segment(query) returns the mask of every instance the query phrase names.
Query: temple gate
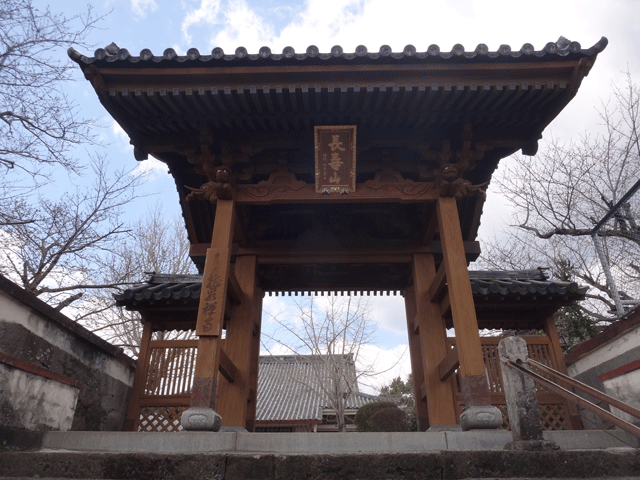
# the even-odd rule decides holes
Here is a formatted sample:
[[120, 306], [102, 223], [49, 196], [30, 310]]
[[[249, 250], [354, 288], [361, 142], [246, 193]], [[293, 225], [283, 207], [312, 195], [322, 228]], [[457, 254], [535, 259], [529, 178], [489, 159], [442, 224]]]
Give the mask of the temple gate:
[[[230, 56], [217, 47], [207, 56], [191, 48], [183, 58], [168, 48], [160, 58], [145, 49], [136, 57], [112, 44], [88, 58], [71, 49], [69, 55], [80, 65], [105, 108], [129, 135], [138, 161], [151, 155], [166, 163], [175, 179], [194, 261], [202, 274], [201, 291], [170, 305], [152, 295], [136, 298], [136, 289], [119, 298], [119, 303], [143, 312], [144, 335], [130, 415], [132, 429], [149, 382], [153, 330], [165, 328], [194, 329], [199, 340], [181, 346], [196, 355], [190, 394], [182, 390], [170, 394], [190, 404], [181, 421], [186, 429], [215, 429], [218, 412], [224, 425], [254, 427], [262, 295], [266, 292], [401, 292], [405, 299], [419, 426], [463, 423], [463, 429], [501, 426], [503, 417], [492, 402], [495, 384], [489, 385], [479, 326], [545, 328], [554, 361], [562, 363], [551, 315], [560, 305], [580, 297], [578, 286], [554, 282], [554, 289], [502, 296], [501, 302], [473, 291], [467, 264], [480, 254], [476, 238], [488, 183], [500, 159], [517, 151], [533, 156], [543, 130], [574, 96], [607, 41], [603, 39], [588, 50], [562, 38], [537, 52], [529, 43], [516, 52], [504, 45], [492, 53], [484, 44], [467, 53], [460, 44], [444, 53], [435, 45], [420, 53], [411, 44], [398, 54], [385, 45], [375, 54], [362, 46], [347, 54], [338, 45], [325, 55], [312, 45], [301, 55], [288, 46], [280, 55], [264, 47], [255, 55], [240, 47]], [[455, 328], [455, 347], [446, 339], [445, 326]], [[527, 285], [546, 280], [532, 277]]]

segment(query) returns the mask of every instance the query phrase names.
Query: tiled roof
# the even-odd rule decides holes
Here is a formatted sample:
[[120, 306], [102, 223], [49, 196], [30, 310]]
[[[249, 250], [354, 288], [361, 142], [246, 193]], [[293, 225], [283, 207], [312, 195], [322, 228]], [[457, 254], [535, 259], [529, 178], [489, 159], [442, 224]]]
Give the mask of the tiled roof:
[[174, 67], [199, 65], [204, 66], [258, 66], [312, 64], [342, 65], [351, 64], [395, 64], [448, 63], [463, 63], [470, 60], [475, 62], [532, 61], [546, 61], [561, 57], [567, 57], [575, 59], [594, 56], [604, 50], [609, 41], [603, 36], [594, 46], [584, 50], [579, 43], [561, 37], [555, 42], [549, 42], [540, 50], [536, 50], [532, 44], [526, 43], [518, 50], [514, 50], [508, 45], [501, 45], [497, 51], [492, 51], [484, 44], [480, 44], [473, 50], [467, 51], [462, 44], [457, 44], [449, 51], [442, 51], [438, 45], [432, 44], [424, 51], [419, 51], [412, 45], [405, 46], [402, 52], [393, 52], [390, 46], [384, 45], [377, 51], [369, 51], [365, 45], [357, 46], [354, 53], [346, 53], [341, 46], [336, 45], [327, 53], [321, 53], [316, 45], [309, 46], [304, 53], [296, 53], [293, 47], [285, 47], [281, 53], [273, 53], [269, 47], [261, 47], [257, 54], [249, 54], [245, 47], [238, 47], [233, 54], [226, 54], [221, 47], [214, 48], [210, 54], [202, 55], [197, 48], [190, 48], [185, 56], [179, 56], [173, 48], [166, 49], [161, 56], [156, 56], [148, 49], [143, 49], [136, 57], [124, 48], [120, 48], [114, 43], [96, 50], [93, 57], [86, 57], [71, 47], [68, 51], [70, 58], [82, 65], [93, 65], [136, 64], [147, 67]]
[[[258, 394], [256, 416], [257, 421], [292, 421], [322, 421], [322, 408], [331, 408], [328, 399], [323, 393], [320, 384], [326, 365], [320, 357], [309, 355], [292, 355], [288, 356], [261, 356], [259, 360]], [[377, 397], [361, 393], [354, 393], [347, 400], [347, 409], [357, 409], [363, 405], [377, 400]], [[348, 361], [349, 376], [356, 378], [355, 366], [352, 361]]]
[[561, 296], [568, 294], [584, 295], [589, 287], [581, 286], [575, 282], [567, 282], [548, 278], [545, 274], [543, 269], [538, 269], [511, 271], [469, 271], [473, 295], [482, 296], [491, 296], [495, 295], [504, 296], [541, 295]]
[[[563, 296], [569, 293], [577, 296], [586, 294], [587, 287], [581, 286], [575, 282], [567, 282], [548, 278], [542, 269], [507, 271], [469, 271], [472, 291], [474, 296], [489, 297], [520, 296]], [[177, 275], [151, 274], [146, 283], [130, 288], [119, 294], [113, 295], [119, 306], [128, 306], [173, 305], [191, 303], [197, 304], [199, 299], [202, 279], [202, 275]]]

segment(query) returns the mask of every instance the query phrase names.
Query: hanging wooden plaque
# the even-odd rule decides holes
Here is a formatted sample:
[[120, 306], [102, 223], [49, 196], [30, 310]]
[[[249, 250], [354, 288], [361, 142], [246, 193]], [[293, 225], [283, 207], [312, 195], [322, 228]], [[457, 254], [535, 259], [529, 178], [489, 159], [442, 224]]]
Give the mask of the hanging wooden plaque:
[[315, 176], [317, 193], [344, 193], [355, 192], [356, 178], [356, 125], [352, 126], [315, 126]]

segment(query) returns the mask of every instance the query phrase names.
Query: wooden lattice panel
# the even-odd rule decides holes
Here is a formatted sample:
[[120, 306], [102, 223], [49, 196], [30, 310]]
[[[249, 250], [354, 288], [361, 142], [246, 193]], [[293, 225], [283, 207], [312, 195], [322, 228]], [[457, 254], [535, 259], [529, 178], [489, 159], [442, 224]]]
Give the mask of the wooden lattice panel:
[[[510, 424], [507, 410], [502, 377], [502, 373], [497, 346], [502, 337], [481, 337], [481, 343], [486, 375], [493, 405], [500, 409], [503, 419], [502, 429], [510, 430]], [[536, 387], [540, 409], [542, 425], [544, 430], [563, 430], [572, 428], [567, 411], [566, 405], [561, 398], [544, 387], [536, 383]], [[523, 337], [527, 343], [529, 357], [545, 365], [557, 369], [552, 354], [548, 338], [531, 336], [532, 337]], [[464, 407], [460, 385], [459, 370], [455, 372], [457, 389], [456, 395], [460, 413]], [[448, 337], [448, 345], [455, 345], [455, 338]]]
[[180, 407], [141, 407], [140, 416], [134, 431], [149, 432], [173, 432], [183, 430], [181, 424], [181, 414], [189, 407], [184, 406]]
[[150, 342], [150, 352], [148, 369], [144, 392], [145, 396], [166, 396], [190, 394], [197, 352], [197, 341], [188, 340], [186, 341], [156, 341]]
[[568, 414], [567, 414], [565, 405], [559, 404], [547, 404], [545, 405], [540, 405], [542, 425], [544, 430], [566, 430], [570, 429], [570, 420]]

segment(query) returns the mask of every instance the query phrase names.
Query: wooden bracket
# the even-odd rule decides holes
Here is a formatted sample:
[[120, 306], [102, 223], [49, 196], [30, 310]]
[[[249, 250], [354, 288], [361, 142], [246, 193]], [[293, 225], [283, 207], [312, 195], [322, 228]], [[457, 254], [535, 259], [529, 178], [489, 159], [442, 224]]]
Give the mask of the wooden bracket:
[[447, 290], [445, 269], [444, 266], [444, 262], [442, 262], [439, 267], [433, 280], [427, 291], [427, 297], [429, 301], [433, 303], [437, 303], [441, 301]]
[[448, 352], [444, 359], [440, 362], [437, 368], [439, 377], [441, 381], [445, 381], [459, 366], [459, 361], [457, 349], [455, 344], [452, 349]]
[[235, 365], [227, 355], [224, 350], [220, 349], [220, 354], [219, 371], [230, 383], [234, 383], [238, 376], [238, 371]]

